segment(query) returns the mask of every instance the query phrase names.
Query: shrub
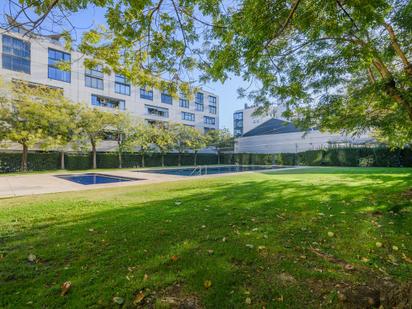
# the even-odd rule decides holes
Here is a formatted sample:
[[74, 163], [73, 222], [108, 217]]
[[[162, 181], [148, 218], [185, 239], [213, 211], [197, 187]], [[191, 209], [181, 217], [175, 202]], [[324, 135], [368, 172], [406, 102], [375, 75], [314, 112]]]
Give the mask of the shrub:
[[[374, 148], [369, 148], [365, 147], [357, 148], [348, 148], [335, 148], [305, 151], [300, 153], [254, 154], [245, 153], [231, 154], [225, 153], [220, 155], [220, 160], [221, 164], [240, 164], [247, 165], [251, 164], [264, 165], [276, 164], [281, 165], [331, 166], [362, 166], [367, 167], [371, 166], [394, 167], [412, 167], [412, 148], [393, 150], [384, 147]], [[60, 168], [60, 153], [56, 152], [30, 152], [28, 158], [28, 169], [33, 171], [48, 170], [55, 170]], [[65, 164], [67, 169], [72, 170], [79, 170], [90, 169], [92, 166], [92, 159], [90, 153], [69, 153], [65, 155]], [[21, 154], [8, 152], [6, 153], [0, 153], [0, 173], [6, 173], [20, 171], [20, 166]], [[97, 154], [97, 164], [99, 168], [118, 168], [118, 157], [117, 153], [109, 152], [102, 152]], [[123, 159], [123, 167], [128, 168], [133, 168], [140, 167], [141, 163], [141, 156], [135, 153], [124, 153], [122, 157]], [[217, 154], [204, 154], [200, 153], [197, 158], [197, 165], [206, 165], [217, 164], [218, 160]], [[156, 167], [161, 166], [161, 155], [158, 153], [150, 153], [145, 156], [145, 166], [150, 167]], [[165, 166], [176, 166], [178, 163], [178, 153], [169, 153], [164, 156]], [[194, 165], [194, 153], [183, 153], [181, 161], [182, 165]]]

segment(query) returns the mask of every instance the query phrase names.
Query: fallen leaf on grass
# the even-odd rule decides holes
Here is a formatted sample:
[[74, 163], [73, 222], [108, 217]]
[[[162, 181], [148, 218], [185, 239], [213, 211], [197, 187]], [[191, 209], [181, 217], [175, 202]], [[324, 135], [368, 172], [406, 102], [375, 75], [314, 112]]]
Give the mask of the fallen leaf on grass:
[[329, 237], [334, 237], [335, 234], [332, 232], [330, 231], [327, 233]]
[[376, 247], [380, 248], [384, 245], [380, 242], [377, 242], [375, 243]]
[[408, 257], [407, 257], [403, 252], [402, 257], [406, 262], [411, 263], [412, 263], [412, 259], [411, 259]]
[[38, 260], [37, 259], [36, 255], [32, 254], [29, 254], [28, 259], [29, 262], [34, 263]]
[[178, 258], [176, 255], [172, 255], [174, 256], [171, 256], [171, 260], [175, 262], [176, 260], [177, 262]]
[[71, 287], [71, 282], [69, 281], [67, 281], [63, 283], [61, 287], [61, 293], [60, 295], [62, 296], [66, 295], [69, 291]]
[[124, 299], [121, 297], [113, 297], [113, 301], [115, 304], [122, 305], [124, 303]]
[[204, 287], [207, 289], [211, 287], [212, 285], [212, 281], [210, 280], [205, 280], [204, 283]]
[[398, 251], [399, 249], [397, 246], [393, 245], [392, 248], [394, 251]]
[[143, 292], [141, 290], [135, 297], [133, 303], [134, 305], [138, 305], [137, 304], [141, 303], [145, 296]]
[[355, 267], [354, 266], [350, 264], [346, 264], [344, 267], [344, 269], [350, 271], [355, 269]]
[[252, 303], [252, 302], [250, 297], [248, 297], [245, 299], [245, 303], [249, 305]]

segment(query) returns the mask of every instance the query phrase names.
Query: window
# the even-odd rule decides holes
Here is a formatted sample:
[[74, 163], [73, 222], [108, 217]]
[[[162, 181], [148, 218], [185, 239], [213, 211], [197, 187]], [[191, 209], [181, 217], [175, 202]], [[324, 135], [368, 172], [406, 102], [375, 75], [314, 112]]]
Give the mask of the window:
[[243, 133], [243, 129], [234, 129], [234, 136], [237, 137], [242, 135]]
[[161, 95], [161, 102], [163, 103], [172, 105], [173, 101], [172, 96], [165, 92], [162, 92]]
[[217, 112], [217, 98], [214, 96], [210, 96], [208, 97], [209, 103], [209, 113], [214, 114], [218, 113]]
[[213, 117], [204, 116], [204, 123], [207, 124], [215, 125], [215, 118]]
[[203, 93], [197, 92], [195, 98], [195, 110], [198, 111], [204, 111], [204, 97]]
[[237, 120], [243, 120], [243, 112], [238, 112], [234, 113], [234, 119]]
[[195, 121], [195, 114], [186, 112], [182, 112], [182, 120], [193, 121]]
[[104, 89], [104, 85], [103, 78], [104, 75], [102, 71], [102, 66], [98, 66], [92, 69], [86, 69], [85, 72], [85, 86], [88, 87], [98, 89]]
[[234, 136], [237, 137], [242, 135], [243, 133], [243, 112], [237, 112], [233, 114], [234, 124]]
[[180, 98], [179, 101], [179, 106], [183, 108], [189, 108], [189, 100], [188, 100], [184, 98]]
[[115, 77], [115, 91], [116, 93], [130, 96], [131, 90], [130, 82], [122, 75], [116, 74]]
[[153, 90], [147, 90], [144, 88], [140, 88], [140, 98], [146, 99], [149, 100], [153, 100]]
[[156, 116], [167, 118], [169, 117], [169, 114], [168, 109], [158, 107], [147, 105], [145, 105], [145, 108], [146, 114]]
[[22, 72], [30, 74], [31, 56], [31, 48], [30, 43], [24, 41], [7, 35], [3, 35], [2, 40], [2, 65], [4, 69], [13, 70], [13, 71]]
[[195, 110], [198, 111], [204, 111], [204, 104], [200, 104], [196, 102], [195, 103]]
[[71, 55], [68, 53], [63, 52], [49, 48], [48, 51], [48, 78], [65, 82], [70, 83], [71, 81], [71, 71], [66, 71], [58, 68], [58, 64], [65, 62], [70, 63], [71, 61]]
[[103, 140], [106, 141], [117, 141], [119, 136], [114, 132], [106, 131], [102, 133], [103, 137]]
[[204, 133], [206, 134], [210, 131], [216, 130], [214, 129], [216, 128], [204, 127], [204, 128]]
[[97, 106], [111, 108], [123, 110], [125, 110], [125, 101], [106, 97], [104, 97], [96, 95], [93, 95], [91, 96], [92, 100], [92, 104], [93, 106]]

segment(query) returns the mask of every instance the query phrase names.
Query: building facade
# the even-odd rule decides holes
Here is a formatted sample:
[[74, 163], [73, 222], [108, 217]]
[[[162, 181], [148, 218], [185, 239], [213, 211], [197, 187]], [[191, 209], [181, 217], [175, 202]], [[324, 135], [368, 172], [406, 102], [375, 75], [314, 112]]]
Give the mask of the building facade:
[[281, 117], [281, 113], [277, 112], [268, 115], [258, 116], [253, 115], [255, 108], [251, 107], [243, 110], [239, 110], [234, 113], [234, 132], [236, 137], [235, 148], [235, 153], [260, 153], [264, 154], [279, 153], [293, 153], [330, 147], [356, 145], [374, 144], [375, 140], [366, 134], [358, 136], [351, 136], [337, 133], [321, 132], [315, 129], [305, 131], [295, 126]]
[[[197, 128], [202, 132], [219, 128], [219, 99], [217, 95], [203, 90], [196, 93], [194, 100], [190, 101], [183, 97], [177, 99], [168, 94], [157, 89], [147, 89], [131, 85], [127, 79], [120, 75], [103, 73], [101, 68], [86, 69], [84, 65], [84, 55], [75, 51], [67, 51], [55, 36], [22, 35], [17, 27], [15, 30], [1, 33], [0, 48], [1, 53], [0, 62], [0, 76], [5, 80], [20, 80], [60, 88], [64, 91], [65, 96], [75, 102], [83, 103], [107, 111], [122, 110], [149, 123], [160, 122], [168, 122], [179, 123]], [[63, 71], [57, 64], [63, 62], [70, 63], [70, 71]]]
[[236, 110], [233, 115], [233, 128], [234, 136], [237, 137], [241, 136], [246, 133], [268, 120], [272, 118], [276, 118], [281, 119], [282, 117], [283, 108], [281, 107], [274, 108], [267, 112], [261, 115], [256, 115], [254, 114], [256, 110], [256, 106], [250, 106], [245, 103], [244, 109]]

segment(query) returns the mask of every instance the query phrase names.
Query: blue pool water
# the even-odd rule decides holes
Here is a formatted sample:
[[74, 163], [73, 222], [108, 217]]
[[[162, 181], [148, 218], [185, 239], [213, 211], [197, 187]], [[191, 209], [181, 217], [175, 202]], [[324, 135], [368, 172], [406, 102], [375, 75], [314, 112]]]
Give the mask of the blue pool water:
[[153, 173], [173, 175], [186, 176], [196, 176], [213, 174], [232, 173], [238, 172], [253, 171], [273, 169], [278, 169], [282, 167], [270, 166], [255, 166], [251, 165], [251, 166], [238, 165], [236, 166], [215, 166], [211, 167], [203, 166], [195, 168], [192, 167], [190, 168], [162, 169], [150, 170], [138, 171], [140, 172]]
[[136, 180], [142, 180], [140, 179], [136, 179], [123, 177], [111, 176], [102, 174], [90, 173], [86, 173], [88, 174], [68, 175], [61, 175], [57, 176], [57, 177], [70, 181], [84, 185], [100, 184], [111, 183], [124, 182]]

